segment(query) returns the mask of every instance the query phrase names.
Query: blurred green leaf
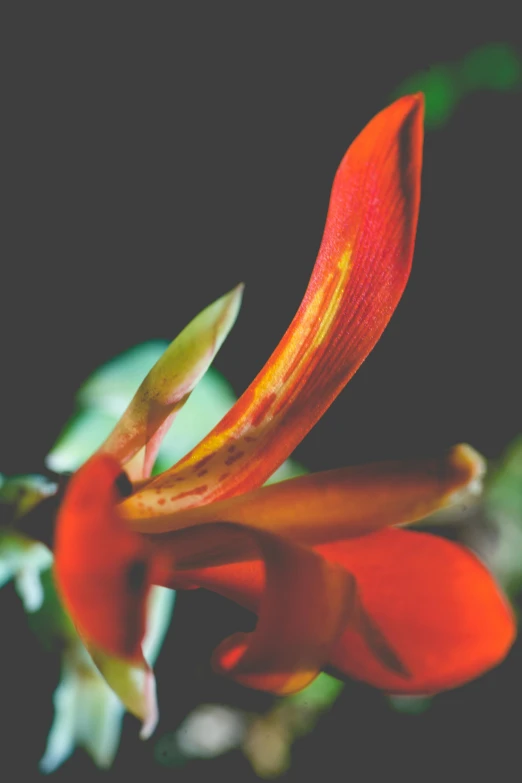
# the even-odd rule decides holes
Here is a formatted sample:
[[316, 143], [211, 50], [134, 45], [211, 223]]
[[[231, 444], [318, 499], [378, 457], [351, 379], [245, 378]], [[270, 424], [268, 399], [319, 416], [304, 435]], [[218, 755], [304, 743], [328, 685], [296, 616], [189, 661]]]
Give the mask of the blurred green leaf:
[[518, 52], [507, 43], [491, 43], [472, 51], [461, 60], [456, 62], [435, 64], [426, 70], [412, 75], [399, 85], [392, 95], [393, 99], [414, 92], [423, 92], [425, 96], [425, 123], [427, 128], [441, 126], [449, 120], [458, 104], [466, 94], [480, 90], [496, 90], [504, 91], [518, 89], [522, 84], [522, 61]]
[[43, 601], [39, 610], [28, 616], [29, 625], [38, 638], [41, 644], [47, 649], [61, 649], [69, 642], [78, 638], [73, 624], [68, 615], [64, 610], [55, 588], [54, 579], [50, 568], [42, 573], [41, 578], [43, 593]]
[[56, 483], [40, 475], [28, 475], [12, 477], [7, 477], [0, 475], [0, 507], [4, 507], [4, 517], [8, 516], [10, 522], [25, 514], [46, 498], [50, 497], [56, 493], [57, 487]]
[[491, 43], [469, 53], [461, 62], [460, 71], [460, 77], [465, 89], [470, 90], [488, 89], [497, 90], [511, 90], [520, 86], [522, 78], [522, 65], [520, 57], [513, 47], [505, 43]]
[[340, 694], [344, 687], [344, 683], [336, 678], [323, 672], [318, 675], [306, 688], [299, 692], [287, 697], [287, 701], [295, 705], [303, 705], [320, 710], [330, 707]]
[[500, 463], [490, 478], [486, 498], [486, 506], [494, 518], [497, 514], [508, 515], [522, 522], [522, 435], [513, 440], [505, 452]]
[[404, 81], [396, 91], [394, 97], [423, 91], [425, 98], [425, 122], [427, 127], [434, 127], [444, 124], [450, 117], [461, 94], [455, 68], [445, 64], [431, 66], [427, 71], [415, 74]]

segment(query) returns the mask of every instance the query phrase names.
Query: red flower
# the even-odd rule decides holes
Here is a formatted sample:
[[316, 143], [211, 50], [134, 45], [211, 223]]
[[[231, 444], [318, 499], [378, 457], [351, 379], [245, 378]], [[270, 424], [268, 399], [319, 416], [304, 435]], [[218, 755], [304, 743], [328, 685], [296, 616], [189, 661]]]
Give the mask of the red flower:
[[[347, 150], [334, 182], [324, 236], [310, 283], [294, 320], [265, 367], [227, 415], [196, 448], [164, 474], [148, 480], [159, 439], [215, 353], [237, 314], [238, 291], [220, 300], [191, 324], [147, 378], [118, 426], [100, 450], [73, 476], [59, 515], [56, 539], [56, 572], [59, 589], [83, 638], [92, 646], [139, 664], [148, 588], [153, 582], [178, 588], [204, 585], [258, 612], [258, 625], [252, 634], [238, 634], [224, 641], [214, 653], [215, 669], [251, 686], [283, 694], [305, 687], [326, 664], [390, 692], [429, 693], [461, 684], [501, 661], [516, 633], [511, 610], [487, 571], [469, 550], [427, 534], [396, 529], [456, 500], [462, 490], [474, 488], [483, 471], [482, 459], [468, 446], [457, 446], [440, 458], [377, 464], [305, 476], [262, 487], [326, 410], [375, 345], [401, 297], [410, 272], [419, 207], [422, 146], [422, 95], [403, 97], [375, 117]], [[122, 502], [114, 483], [125, 465], [136, 483]]]

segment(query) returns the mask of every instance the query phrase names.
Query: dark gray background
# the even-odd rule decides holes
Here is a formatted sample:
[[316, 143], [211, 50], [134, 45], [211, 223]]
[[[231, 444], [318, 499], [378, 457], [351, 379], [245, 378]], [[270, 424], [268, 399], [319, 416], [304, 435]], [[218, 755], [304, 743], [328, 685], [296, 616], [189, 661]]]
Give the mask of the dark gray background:
[[[483, 42], [501, 40], [519, 44], [500, 7], [483, 19], [446, 17], [436, 5], [385, 19], [376, 7], [337, 6], [338, 12], [289, 4], [261, 3], [244, 5], [83, 6], [26, 5], [3, 23], [2, 112], [1, 350], [0, 470], [5, 473], [37, 471], [72, 408], [75, 389], [98, 365], [141, 340], [173, 337], [200, 309], [242, 280], [247, 286], [240, 319], [215, 362], [240, 394], [268, 357], [300, 303], [320, 242], [333, 174], [349, 143], [406, 77], [433, 64], [458, 59]], [[466, 97], [447, 126], [427, 133], [420, 223], [412, 277], [399, 308], [380, 343], [349, 386], [299, 448], [296, 456], [313, 470], [363, 461], [427, 453], [466, 440], [494, 459], [520, 430], [521, 391], [520, 186], [520, 95], [492, 93]], [[378, 768], [427, 780], [436, 758], [446, 781], [487, 764], [504, 763], [511, 744], [506, 713], [517, 703], [522, 661], [519, 655], [480, 684], [448, 696], [425, 723], [390, 716], [375, 695], [354, 688], [332, 718], [304, 765], [331, 780], [345, 770], [351, 752], [355, 780]], [[57, 665], [34, 648], [13, 596], [7, 593], [4, 673], [10, 731], [6, 748], [28, 775], [42, 751]], [[178, 663], [183, 654], [180, 634], [159, 662], [166, 730], [181, 716], [183, 705], [206, 694], [182, 697]], [[155, 770], [146, 750], [136, 748], [133, 722], [116, 769]], [[81, 755], [57, 779], [91, 767]], [[223, 620], [217, 635], [235, 622], [218, 601]], [[237, 779], [246, 780], [247, 770], [240, 765]]]

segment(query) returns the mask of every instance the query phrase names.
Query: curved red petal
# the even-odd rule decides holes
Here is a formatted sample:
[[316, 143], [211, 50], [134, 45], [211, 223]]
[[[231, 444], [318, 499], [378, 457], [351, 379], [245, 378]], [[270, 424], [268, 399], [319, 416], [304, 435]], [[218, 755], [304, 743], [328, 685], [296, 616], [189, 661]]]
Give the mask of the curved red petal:
[[247, 686], [283, 695], [300, 690], [311, 682], [326, 664], [335, 642], [357, 608], [355, 579], [343, 568], [328, 562], [316, 553], [277, 536], [251, 530], [248, 534], [254, 538], [262, 554], [266, 576], [264, 589], [260, 597], [258, 609], [259, 619], [253, 633], [239, 633], [225, 639], [214, 652], [213, 665], [216, 670]]
[[335, 647], [331, 661], [334, 668], [389, 692], [427, 694], [454, 687], [478, 676], [499, 663], [506, 655], [514, 639], [515, 625], [512, 610], [489, 572], [473, 553], [461, 546], [428, 534], [391, 529], [347, 543], [319, 547], [321, 553], [331, 561], [340, 563], [356, 575], [365, 607], [412, 674], [408, 680], [401, 679], [384, 667], [366, 647], [360, 636], [347, 629]]
[[118, 462], [107, 455], [95, 455], [71, 478], [57, 518], [55, 538], [55, 574], [58, 590], [82, 638], [88, 643], [107, 653], [131, 661], [142, 662], [141, 643], [145, 630], [146, 601], [150, 585], [150, 570], [145, 551], [145, 543], [141, 537], [129, 530], [117, 511], [117, 504], [120, 499], [115, 482], [122, 471]]
[[[509, 605], [484, 565], [468, 549], [429, 534], [390, 529], [352, 540], [319, 546], [314, 549], [331, 562], [340, 564], [354, 576], [358, 585], [362, 604], [409, 674], [407, 678], [395, 672], [368, 646], [359, 630], [348, 626], [334, 647], [330, 662], [338, 671], [371, 684], [387, 692], [427, 694], [458, 686], [480, 675], [500, 662], [508, 652], [515, 635], [514, 617]], [[180, 587], [198, 585], [215, 591], [254, 611], [264, 588], [263, 570], [258, 560], [193, 571], [159, 575], [168, 585]]]
[[[423, 104], [421, 95], [403, 97], [377, 115], [350, 146], [336, 174], [322, 244], [304, 299], [291, 325], [261, 372], [227, 415], [194, 450], [170, 470], [155, 479], [127, 502], [137, 515], [163, 514], [238, 494], [263, 484], [320, 418], [378, 341], [402, 295], [410, 272], [419, 207], [423, 130], [422, 126]], [[167, 487], [172, 491], [159, 508], [154, 490]]]

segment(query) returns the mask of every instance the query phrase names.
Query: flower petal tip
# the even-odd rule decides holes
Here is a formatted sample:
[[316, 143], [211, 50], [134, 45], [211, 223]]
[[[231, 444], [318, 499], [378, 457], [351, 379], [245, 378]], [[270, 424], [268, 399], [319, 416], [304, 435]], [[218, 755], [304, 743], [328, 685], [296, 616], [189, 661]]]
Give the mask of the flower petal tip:
[[405, 115], [410, 113], [419, 112], [423, 119], [425, 106], [425, 97], [423, 92], [417, 92], [419, 93], [410, 94], [403, 96], [396, 101], [391, 105], [401, 109]]
[[467, 444], [458, 444], [452, 448], [449, 458], [451, 469], [455, 471], [456, 482], [456, 488], [448, 497], [449, 502], [453, 504], [460, 501], [465, 497], [472, 495], [477, 496], [481, 494], [483, 486], [483, 481], [487, 468], [486, 460], [477, 451]]
[[156, 681], [152, 670], [150, 668], [146, 674], [144, 686], [146, 710], [143, 720], [142, 727], [139, 735], [141, 740], [146, 740], [150, 738], [154, 732], [158, 723], [159, 717], [159, 713], [157, 701], [156, 686]]
[[425, 97], [423, 92], [418, 92], [404, 96], [404, 100], [409, 100], [413, 104], [417, 106], [423, 107], [425, 103]]
[[216, 304], [220, 303], [227, 314], [230, 321], [233, 323], [238, 315], [242, 300], [245, 285], [242, 281], [217, 301]]
[[403, 96], [395, 101], [376, 115], [369, 125], [371, 126], [373, 122], [379, 123], [384, 122], [390, 129], [396, 122], [399, 129], [410, 117], [418, 122], [418, 129], [422, 134], [425, 106], [425, 98], [424, 93], [420, 92]]
[[239, 297], [243, 294], [245, 287], [245, 282], [241, 282], [236, 285], [234, 289], [232, 289], [231, 293], [236, 293]]

